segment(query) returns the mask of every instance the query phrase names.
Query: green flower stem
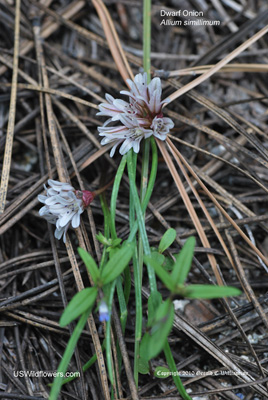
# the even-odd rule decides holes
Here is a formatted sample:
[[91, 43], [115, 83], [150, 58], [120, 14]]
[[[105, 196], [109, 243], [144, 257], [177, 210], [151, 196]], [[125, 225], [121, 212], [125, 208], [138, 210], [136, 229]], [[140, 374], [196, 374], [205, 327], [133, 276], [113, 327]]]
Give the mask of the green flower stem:
[[[120, 278], [120, 276], [117, 280], [116, 286], [117, 290], [117, 294], [120, 310], [120, 319], [123, 335], [125, 332], [125, 330], [128, 313], [127, 306], [130, 290], [129, 291], [128, 295], [126, 296], [125, 292], [123, 289], [122, 282]], [[119, 371], [121, 371], [122, 359], [120, 348], [117, 341], [116, 347], [118, 362], [118, 367]], [[131, 278], [129, 275], [129, 279], [125, 277], [125, 289], [129, 287], [129, 284], [131, 287]], [[129, 274], [130, 276], [130, 273], [129, 266], [127, 266], [124, 272], [125, 272], [125, 276]]]
[[151, 40], [151, 0], [144, 0], [143, 5], [143, 63], [144, 71], [147, 72], [148, 80], [148, 84], [150, 81], [150, 69], [151, 65], [150, 62]]
[[149, 163], [150, 143], [150, 139], [145, 139], [144, 142], [143, 151], [142, 162], [141, 181], [140, 195], [141, 203], [142, 203], [145, 197], [147, 189], [148, 179]]
[[76, 346], [80, 336], [87, 321], [88, 316], [91, 312], [92, 306], [88, 310], [83, 313], [78, 322], [67, 345], [64, 355], [62, 359], [58, 368], [58, 373], [55, 379], [50, 393], [49, 400], [57, 400], [63, 381], [63, 377], [66, 372]]
[[170, 371], [174, 373], [172, 376], [173, 378], [173, 380], [180, 394], [184, 400], [191, 400], [193, 399], [189, 396], [184, 387], [179, 376], [177, 374], [177, 369], [169, 344], [167, 339], [164, 347], [164, 351], [165, 355]]
[[120, 312], [120, 320], [122, 328], [123, 334], [125, 331], [126, 324], [128, 312], [127, 308], [126, 301], [123, 289], [122, 281], [120, 276], [117, 280], [116, 286], [117, 292], [117, 296], [119, 304]]
[[139, 355], [140, 343], [142, 335], [142, 298], [141, 294], [142, 292], [140, 272], [137, 249], [136, 247], [133, 257], [133, 270], [134, 278], [135, 300], [136, 313], [135, 324], [135, 336], [134, 359], [134, 379], [138, 388], [138, 373], [139, 359]]
[[121, 161], [116, 174], [113, 187], [112, 193], [110, 206], [111, 222], [111, 233], [112, 239], [116, 239], [117, 237], [115, 223], [116, 205], [119, 188], [120, 184], [127, 160], [126, 155], [124, 155]]
[[[138, 372], [139, 350], [140, 342], [142, 334], [142, 310], [141, 283], [140, 272], [138, 260], [137, 246], [133, 256], [133, 272], [134, 278], [135, 300], [135, 308], [136, 312], [135, 321], [135, 334], [134, 357], [134, 378], [137, 388], [138, 386]], [[129, 214], [129, 219], [130, 231], [135, 223], [135, 206], [133, 198], [130, 191], [130, 196], [129, 203], [130, 207]], [[135, 178], [136, 164], [137, 157], [133, 153], [134, 173]], [[132, 240], [135, 240], [134, 236]]]
[[128, 265], [124, 271], [124, 291], [125, 301], [127, 305], [129, 300], [131, 289], [131, 277], [130, 268]]
[[[114, 384], [113, 369], [112, 363], [111, 346], [111, 317], [106, 323], [105, 345], [106, 349], [106, 358], [108, 374], [111, 383]], [[112, 310], [112, 305], [114, 294], [115, 288], [117, 281], [118, 277], [116, 280], [112, 282], [109, 289], [108, 300], [108, 304], [107, 304], [109, 311]], [[105, 293], [106, 295], [106, 290]]]
[[[153, 190], [155, 182], [157, 171], [158, 162], [157, 147], [154, 138], [151, 138], [152, 158], [151, 172], [147, 188], [146, 194], [141, 207], [142, 208], [142, 212], [144, 213], [150, 200]], [[133, 241], [138, 229], [138, 223], [136, 220], [135, 222], [131, 228], [131, 231], [128, 240], [129, 243]]]
[[[139, 229], [143, 243], [144, 251], [145, 255], [151, 255], [150, 247], [146, 232], [143, 214], [136, 186], [135, 179], [135, 174], [133, 168], [133, 152], [131, 149], [127, 154], [127, 163], [129, 179], [131, 192], [132, 195], [137, 217]], [[148, 275], [150, 284], [151, 294], [153, 295], [157, 292], [157, 288], [155, 274], [153, 269], [149, 263], [147, 267], [148, 269]]]
[[[141, 204], [142, 204], [146, 194], [148, 182], [149, 159], [150, 147], [150, 139], [145, 139], [143, 145], [142, 166], [141, 177], [140, 194], [140, 198]], [[143, 243], [140, 233], [139, 235], [138, 244], [139, 254], [138, 252], [140, 269], [141, 285], [142, 283], [143, 260]], [[145, 211], [144, 213], [144, 218], [145, 216]]]
[[[107, 238], [109, 238], [110, 234], [111, 218], [109, 209], [106, 202], [105, 196], [102, 194], [101, 193], [100, 198], [101, 204], [103, 212], [104, 218], [104, 236]], [[107, 255], [106, 246], [104, 246], [100, 264], [100, 270], [102, 271], [106, 261], [107, 261]]]

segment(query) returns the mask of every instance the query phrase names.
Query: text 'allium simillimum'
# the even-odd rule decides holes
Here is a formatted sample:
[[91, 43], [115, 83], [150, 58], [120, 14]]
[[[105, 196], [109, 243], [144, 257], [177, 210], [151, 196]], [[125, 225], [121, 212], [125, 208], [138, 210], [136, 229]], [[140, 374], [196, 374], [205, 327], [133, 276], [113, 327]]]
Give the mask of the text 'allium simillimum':
[[[132, 148], [135, 153], [139, 152], [141, 139], [151, 137], [152, 135], [161, 140], [165, 140], [168, 133], [175, 126], [171, 118], [163, 117], [162, 110], [163, 102], [161, 99], [162, 90], [160, 77], [153, 78], [151, 82], [147, 85], [147, 73], [135, 75], [134, 81], [127, 80], [131, 91], [121, 91], [120, 93], [129, 96], [129, 102], [119, 99], [114, 99], [111, 95], [106, 94], [107, 103], [101, 103], [99, 106], [100, 111], [97, 115], [107, 116], [110, 117], [103, 126], [98, 128], [100, 136], [104, 136], [101, 142], [102, 145], [113, 143], [114, 145], [111, 150], [110, 154], [111, 158], [114, 154], [117, 146], [121, 144], [119, 151], [122, 155], [126, 153]], [[120, 125], [116, 125], [116, 122], [120, 122]]]
[[64, 183], [49, 179], [48, 181], [49, 189], [44, 185], [46, 191], [46, 195], [38, 195], [38, 200], [45, 205], [39, 210], [39, 214], [50, 223], [56, 225], [55, 236], [59, 241], [63, 237], [64, 244], [66, 241], [66, 233], [70, 225], [74, 228], [78, 227], [80, 223], [80, 216], [88, 205], [94, 200], [94, 193], [86, 190], [80, 191], [75, 189], [68, 183]]

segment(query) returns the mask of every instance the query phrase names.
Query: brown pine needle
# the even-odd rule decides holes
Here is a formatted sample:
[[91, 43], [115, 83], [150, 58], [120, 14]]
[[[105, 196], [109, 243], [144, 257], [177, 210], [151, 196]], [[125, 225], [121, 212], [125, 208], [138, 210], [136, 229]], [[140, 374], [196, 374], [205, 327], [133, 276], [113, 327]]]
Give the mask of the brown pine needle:
[[93, 4], [95, 7], [101, 20], [104, 32], [111, 51], [112, 55], [120, 73], [125, 82], [128, 79], [134, 79], [134, 77], [130, 67], [126, 58], [120, 42], [112, 20], [106, 7], [101, 0], [92, 0]]
[[[268, 267], [268, 261], [267, 259], [260, 251], [250, 240], [228, 214], [219, 203], [199, 178], [195, 172], [191, 168], [187, 162], [183, 157], [182, 161], [186, 166], [187, 164], [187, 168], [191, 169], [191, 173], [198, 183], [202, 188], [214, 204], [219, 210], [227, 219], [242, 237], [245, 241], [262, 260]], [[170, 139], [168, 137], [167, 141], [170, 143]]]
[[14, 132], [16, 109], [17, 86], [18, 70], [19, 49], [20, 27], [20, 0], [16, 0], [15, 19], [14, 45], [13, 66], [12, 83], [10, 103], [9, 112], [9, 117], [7, 129], [5, 149], [2, 174], [1, 178], [0, 195], [0, 214], [4, 213], [5, 206], [8, 187], [9, 178], [11, 163], [12, 152]]
[[267, 25], [246, 41], [225, 57], [209, 70], [191, 82], [179, 89], [169, 96], [168, 95], [169, 102], [173, 101], [179, 97], [203, 82], [210, 77], [233, 59], [258, 40], [268, 32], [268, 25]]
[[[202, 243], [205, 248], [211, 248], [210, 244], [195, 210], [188, 195], [179, 175], [171, 158], [167, 150], [165, 143], [157, 139], [157, 143], [160, 150], [163, 156], [172, 176], [181, 196], [196, 229], [200, 239]], [[217, 268], [217, 263], [215, 258], [213, 254], [208, 253], [207, 255], [218, 284], [222, 284], [222, 280]]]

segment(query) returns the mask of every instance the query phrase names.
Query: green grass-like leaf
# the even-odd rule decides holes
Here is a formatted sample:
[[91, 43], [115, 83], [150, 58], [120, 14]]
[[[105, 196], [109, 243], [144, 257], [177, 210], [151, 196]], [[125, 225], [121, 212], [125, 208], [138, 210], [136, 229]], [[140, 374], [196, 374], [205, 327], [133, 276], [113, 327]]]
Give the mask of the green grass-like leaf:
[[87, 251], [82, 248], [78, 247], [78, 252], [86, 267], [87, 268], [94, 283], [97, 284], [100, 276], [100, 271], [96, 263], [92, 257]]
[[85, 312], [87, 310], [92, 307], [97, 297], [98, 289], [95, 287], [92, 288], [86, 288], [76, 294], [71, 300], [64, 311], [60, 319], [60, 326], [65, 326]]
[[140, 353], [143, 359], [148, 361], [153, 358], [157, 356], [164, 347], [167, 338], [169, 333], [172, 328], [174, 317], [174, 307], [172, 302], [169, 298], [159, 306], [156, 311], [154, 321], [150, 333], [148, 331], [143, 337], [140, 348]]
[[123, 271], [130, 261], [134, 251], [134, 245], [135, 244], [131, 243], [129, 244], [125, 244], [118, 250], [115, 253], [104, 267], [102, 272], [101, 279], [102, 283], [106, 285], [107, 284], [115, 280]]
[[147, 265], [149, 264], [152, 268], [153, 267], [156, 273], [161, 280], [170, 291], [173, 291], [175, 287], [175, 283], [170, 274], [168, 274], [162, 266], [156, 261], [154, 257], [144, 256], [144, 260]]
[[83, 313], [77, 324], [69, 341], [63, 357], [57, 371], [58, 373], [55, 379], [50, 393], [49, 400], [57, 400], [59, 395], [62, 384], [64, 379], [64, 375], [66, 372], [70, 361], [80, 336], [85, 325], [89, 314], [90, 314], [91, 310], [88, 310], [84, 313]]
[[175, 283], [177, 285], [183, 285], [186, 279], [192, 264], [192, 260], [194, 252], [195, 243], [195, 239], [194, 237], [190, 237], [186, 242], [180, 252], [176, 257], [176, 261], [174, 265], [173, 270], [171, 274], [171, 278]]
[[210, 299], [216, 298], [233, 296], [237, 296], [241, 294], [241, 291], [238, 289], [233, 287], [225, 286], [203, 285], [196, 284], [194, 285], [190, 285], [186, 287], [185, 286], [184, 296], [189, 298]]
[[176, 233], [175, 229], [171, 228], [167, 230], [163, 236], [159, 244], [158, 251], [161, 253], [163, 253], [167, 248], [171, 246], [174, 241], [176, 237]]

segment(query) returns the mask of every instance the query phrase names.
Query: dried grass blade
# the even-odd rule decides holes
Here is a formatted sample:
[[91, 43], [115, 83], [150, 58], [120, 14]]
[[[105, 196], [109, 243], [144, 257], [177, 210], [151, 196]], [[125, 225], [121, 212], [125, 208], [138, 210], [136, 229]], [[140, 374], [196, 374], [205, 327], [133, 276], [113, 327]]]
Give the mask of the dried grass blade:
[[[198, 193], [190, 179], [182, 164], [181, 160], [184, 159], [182, 155], [174, 145], [168, 137], [167, 142], [169, 147], [184, 176], [186, 180], [202, 209], [213, 230], [218, 238], [219, 241], [224, 251], [232, 266], [234, 267], [234, 263], [230, 253], [221, 235], [203, 202], [200, 197]], [[220, 277], [221, 283], [222, 284], [224, 283]], [[190, 168], [189, 170], [190, 174], [192, 171]]]
[[[168, 135], [168, 136], [171, 140], [176, 141], [198, 152], [202, 153], [219, 161], [220, 164], [222, 165], [226, 164], [232, 168], [235, 169], [242, 174], [246, 176], [259, 186], [266, 192], [268, 193], [268, 188], [264, 185], [257, 179], [254, 177], [248, 172], [234, 164], [225, 158], [223, 158], [212, 153], [208, 151], [196, 146], [181, 139], [172, 135]], [[209, 163], [207, 165], [202, 168], [202, 172], [206, 170]], [[243, 204], [240, 202], [234, 196], [233, 198], [236, 199], [239, 203]], [[213, 168], [214, 174], [216, 168], [214, 170]], [[217, 167], [217, 171], [218, 169], [220, 167]], [[207, 177], [208, 175], [206, 171]]]
[[[43, 87], [36, 84], [37, 85], [19, 83], [17, 86], [18, 88], [23, 89], [36, 91], [55, 95], [56, 96], [62, 97], [67, 99], [84, 105], [91, 108], [98, 110], [98, 106], [97, 105], [93, 103], [83, 99], [58, 90], [46, 87]], [[8, 83], [7, 85], [4, 86], [8, 86]]]
[[[94, 41], [101, 46], [106, 47], [110, 47], [107, 45], [107, 41], [100, 36], [77, 24], [70, 20], [68, 20], [59, 14], [40, 3], [33, 0], [30, 0], [35, 6], [45, 11], [45, 13], [51, 16], [61, 23], [66, 26], [70, 29], [77, 33], [79, 36], [88, 41]], [[141, 65], [141, 62], [139, 58], [128, 52], [122, 52], [122, 57], [126, 58], [125, 57], [125, 53], [128, 59], [133, 63], [137, 65]], [[115, 38], [116, 42], [120, 44], [116, 30], [114, 30], [116, 36]], [[127, 67], [127, 61], [124, 61], [126, 65]], [[119, 51], [121, 50], [118, 45]], [[111, 29], [114, 29], [113, 25]], [[130, 69], [130, 75], [132, 73]], [[109, 17], [109, 12], [108, 15]]]
[[[222, 72], [255, 72], [259, 73], [264, 72], [268, 72], [268, 65], [264, 64], [244, 63], [238, 64], [233, 63], [233, 64], [226, 65], [221, 68]], [[210, 69], [214, 67], [214, 65], [209, 64], [211, 65], [202, 65], [194, 67], [171, 71], [168, 73], [168, 77], [173, 77], [189, 75], [203, 74], [206, 72]]]
[[[242, 151], [247, 152], [250, 157], [255, 159], [259, 162], [264, 165], [268, 168], [268, 153], [266, 149], [258, 139], [254, 136], [248, 133], [246, 129], [245, 129], [238, 123], [232, 118], [231, 114], [224, 110], [208, 99], [201, 95], [195, 91], [191, 91], [187, 95], [210, 110], [241, 135], [245, 137], [263, 157], [263, 160], [251, 151], [244, 148], [239, 149]], [[175, 86], [181, 85], [176, 82], [172, 81], [172, 84]], [[227, 138], [222, 139], [227, 142], [228, 142]], [[181, 115], [176, 118], [181, 119]], [[207, 132], [209, 133], [209, 128], [207, 128]], [[232, 142], [235, 144], [236, 146], [236, 142]], [[210, 131], [214, 132], [213, 130]]]
[[134, 77], [123, 50], [121, 45], [112, 20], [106, 7], [101, 0], [92, 0], [93, 5], [96, 9], [102, 23], [103, 29], [108, 43], [114, 60], [122, 77], [125, 81], [128, 79], [134, 79]]
[[214, 204], [225, 217], [231, 224], [241, 236], [245, 241], [252, 249], [264, 262], [268, 267], [268, 261], [267, 259], [260, 251], [250, 240], [235, 222], [223, 208], [216, 199], [213, 195], [207, 188], [185, 159], [181, 158], [182, 163], [187, 167], [187, 169], [191, 170], [191, 173], [195, 179], [205, 192]]
[[89, 157], [83, 164], [78, 167], [80, 168], [78, 168], [80, 172], [84, 169], [86, 168], [95, 161], [99, 158], [109, 150], [112, 148], [113, 144], [108, 145], [104, 146]]
[[[76, 1], [76, 0], [71, 3], [60, 13], [64, 18], [68, 19], [73, 17], [84, 7], [85, 3], [86, 2], [82, 0], [80, 1]], [[54, 23], [50, 20], [45, 23], [43, 28], [41, 32], [41, 36], [44, 40], [45, 39], [47, 38], [57, 30], [59, 26], [59, 23]], [[22, 43], [21, 48], [20, 55], [24, 55], [26, 54], [33, 49], [34, 45], [33, 41], [29, 40], [26, 40]], [[7, 68], [4, 66], [0, 68], [0, 75], [1, 75], [6, 72]]]
[[268, 24], [249, 39], [234, 50], [225, 57], [209, 70], [199, 77], [195, 79], [191, 82], [181, 88], [169, 96], [170, 102], [173, 101], [179, 97], [195, 87], [203, 82], [210, 77], [242, 52], [258, 40], [268, 32]]
[[62, 112], [64, 114], [73, 122], [77, 125], [86, 136], [94, 145], [96, 148], [100, 149], [101, 147], [100, 143], [99, 142], [96, 138], [89, 130], [86, 126], [86, 125], [82, 123], [78, 117], [68, 109], [65, 105], [58, 101], [59, 100], [54, 99], [53, 101], [54, 103]]
[[20, 33], [20, 0], [16, 0], [15, 17], [14, 45], [13, 66], [12, 83], [10, 103], [9, 112], [9, 117], [7, 129], [5, 149], [3, 162], [3, 166], [1, 178], [0, 195], [0, 215], [4, 212], [7, 194], [11, 162], [13, 143], [16, 109], [17, 86], [18, 70], [19, 49]]
[[241, 264], [238, 253], [236, 248], [232, 237], [227, 228], [225, 232], [225, 233], [235, 260], [235, 271], [238, 277], [242, 287], [250, 301], [251, 301], [254, 307], [261, 318], [267, 329], [268, 327], [268, 319], [252, 288], [248, 281], [244, 270], [242, 265]]
[[238, 209], [246, 215], [251, 217], [256, 218], [256, 214], [246, 206], [237, 198], [227, 191], [210, 177], [211, 173], [215, 173], [222, 164], [225, 163], [248, 177], [261, 187], [266, 193], [268, 190], [265, 186], [246, 171], [231, 163], [227, 160], [213, 154], [203, 149], [199, 148], [184, 141], [176, 137], [169, 135], [169, 138], [179, 142], [202, 153], [206, 154], [218, 160], [220, 160], [220, 164], [217, 166], [214, 165], [215, 168], [211, 168], [207, 171], [207, 167], [209, 163], [200, 170], [197, 166], [192, 166], [193, 170], [207, 183], [217, 191], [220, 195], [224, 197], [225, 202], [230, 205], [234, 204]]
[[15, 215], [0, 227], [0, 235], [1, 235], [7, 231], [9, 229], [16, 223], [25, 215], [35, 207], [38, 203], [38, 199], [36, 198], [35, 198], [26, 205]]
[[[181, 115], [172, 111], [168, 111], [167, 115], [197, 129], [198, 129], [207, 134], [223, 145], [226, 149], [232, 153], [234, 151], [234, 147], [240, 152], [247, 158], [249, 157], [262, 165], [266, 168], [268, 168], [268, 162], [252, 152], [252, 151], [240, 145], [237, 141], [231, 140], [214, 130], [201, 124], [195, 119], [191, 119]], [[207, 99], [206, 99], [195, 92], [194, 95], [192, 92], [189, 96], [193, 98], [209, 109], [216, 114], [235, 129], [237, 132], [246, 137], [247, 141], [250, 135], [238, 124], [232, 118], [229, 114], [222, 110], [214, 104]], [[256, 147], [251, 138], [249, 141]], [[226, 114], [223, 118], [222, 113]], [[238, 130], [237, 124], [240, 128]], [[232, 123], [235, 122], [236, 126]]]
[[28, 189], [20, 195], [18, 196], [16, 200], [12, 202], [5, 211], [5, 213], [0, 216], [0, 226], [2, 226], [14, 213], [20, 206], [25, 206], [25, 202], [26, 204], [33, 196], [37, 195], [40, 191], [41, 185], [43, 185], [46, 181], [48, 179], [48, 175], [45, 175], [45, 176], [41, 178], [34, 184]]
[[255, 383], [255, 379], [244, 370], [236, 363], [223, 351], [214, 343], [208, 338], [197, 328], [192, 325], [181, 316], [175, 314], [174, 327], [182, 331], [193, 340], [206, 351], [219, 361], [219, 362], [230, 370], [236, 372], [236, 376], [244, 382], [250, 383], [255, 390], [259, 393], [263, 395], [267, 396], [266, 388], [261, 385]]
[[[157, 139], [157, 143], [160, 150], [168, 167], [176, 185], [191, 218], [196, 229], [200, 239], [202, 243], [205, 248], [211, 248], [210, 244], [204, 231], [200, 221], [193, 206], [184, 186], [167, 150], [165, 143]], [[218, 284], [222, 283], [221, 277], [218, 271], [217, 267], [217, 263], [215, 258], [213, 254], [207, 254], [210, 263]]]

